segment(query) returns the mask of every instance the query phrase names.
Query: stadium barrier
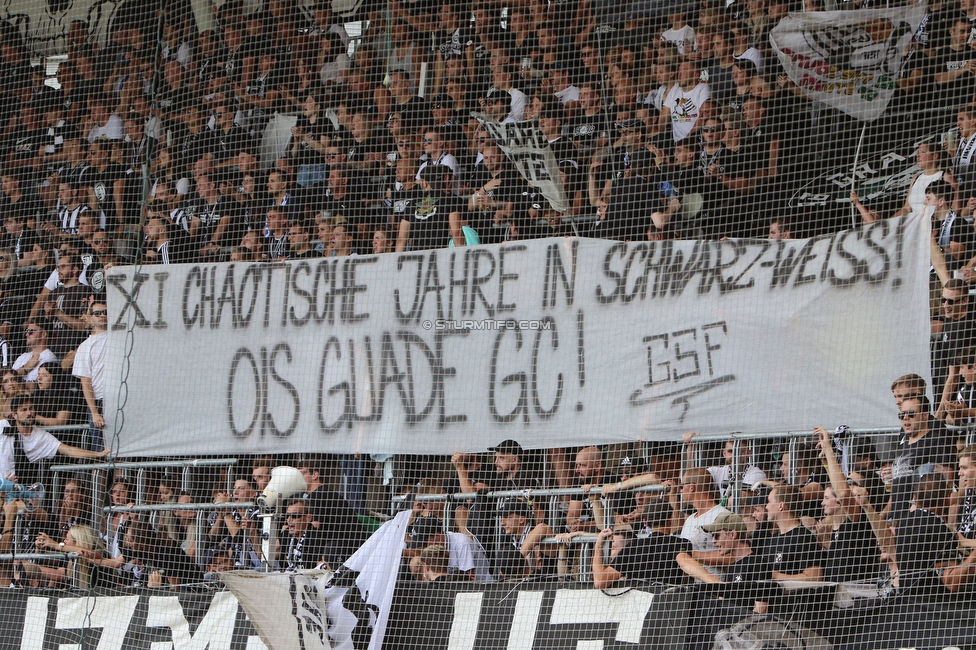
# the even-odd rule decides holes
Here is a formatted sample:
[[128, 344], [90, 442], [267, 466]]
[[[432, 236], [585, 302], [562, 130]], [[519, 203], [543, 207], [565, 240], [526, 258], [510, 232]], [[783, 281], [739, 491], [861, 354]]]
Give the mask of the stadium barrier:
[[[530, 582], [517, 585], [475, 586], [455, 583], [400, 587], [396, 589], [384, 646], [400, 650], [449, 648], [453, 650], [518, 648], [528, 650], [555, 648], [594, 648], [644, 650], [685, 649], [685, 634], [696, 593], [695, 588], [666, 588], [631, 584], [620, 589], [600, 591], [583, 586]], [[87, 591], [9, 590], [0, 591], [0, 630], [6, 647], [51, 650], [81, 648], [144, 650], [206, 648], [213, 650], [258, 650], [267, 647], [230, 591], [174, 592], [167, 590], [134, 589], [123, 592], [104, 590]], [[910, 647], [927, 650], [971, 647], [976, 638], [972, 624], [976, 611], [969, 603], [944, 604], [870, 601], [865, 605], [830, 610], [817, 621], [785, 615], [763, 619], [764, 629], [780, 633], [779, 647], [834, 648], [840, 650], [893, 650]], [[746, 625], [726, 629], [723, 639], [744, 638], [760, 620], [749, 617]], [[307, 621], [298, 610], [279, 621], [282, 626], [298, 626]], [[844, 628], [862, 630], [849, 636], [835, 634]], [[809, 598], [820, 597], [815, 588]]]

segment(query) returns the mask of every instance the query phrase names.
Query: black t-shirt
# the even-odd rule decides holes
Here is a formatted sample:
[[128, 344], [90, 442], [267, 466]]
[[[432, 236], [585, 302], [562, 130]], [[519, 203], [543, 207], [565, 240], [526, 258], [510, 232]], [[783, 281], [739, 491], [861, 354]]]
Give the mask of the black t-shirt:
[[707, 68], [708, 82], [711, 97], [723, 104], [730, 100], [734, 97], [736, 88], [732, 78], [732, 65], [724, 69], [718, 63]]
[[315, 529], [310, 524], [300, 541], [290, 536], [283, 541], [287, 568], [291, 570], [300, 569], [312, 569], [320, 563], [324, 556], [333, 570], [339, 568], [331, 564], [333, 559], [326, 555], [326, 544], [322, 529]]
[[609, 201], [604, 220], [598, 223], [593, 232], [594, 236], [617, 240], [637, 240], [641, 239], [651, 221], [650, 216], [658, 196], [657, 188], [644, 178], [638, 176], [616, 179], [612, 185]]
[[750, 147], [746, 146], [742, 146], [737, 152], [730, 149], [726, 149], [723, 161], [724, 173], [730, 177], [735, 178], [752, 178], [755, 174], [758, 167], [758, 157], [755, 151]]
[[[371, 161], [373, 155], [384, 152], [386, 144], [381, 138], [374, 136], [357, 143], [356, 139], [351, 139], [346, 142], [346, 153], [348, 162], [359, 164]], [[373, 169], [377, 168], [378, 162], [371, 162], [368, 169]]]
[[401, 219], [407, 219], [415, 212], [415, 203], [424, 196], [424, 192], [416, 186], [410, 189], [404, 189], [403, 184], [399, 182], [395, 182], [390, 188], [390, 197], [384, 201], [384, 205], [390, 216], [393, 223], [398, 224]]
[[141, 560], [145, 569], [141, 576], [142, 581], [148, 581], [153, 570], [159, 571], [163, 578], [163, 583], [167, 585], [167, 579], [173, 577], [178, 578], [181, 584], [197, 583], [202, 581], [202, 574], [191, 558], [184, 553], [176, 542], [165, 538], [157, 538], [154, 548], [150, 551], [138, 554], [128, 550], [123, 551], [123, 555], [130, 553]]
[[[318, 142], [321, 136], [330, 134], [334, 132], [331, 122], [326, 118], [319, 118], [313, 125], [305, 115], [300, 115], [295, 126], [311, 139], [310, 140]], [[295, 161], [297, 165], [310, 165], [325, 164], [326, 160], [324, 156], [306, 142], [302, 141], [299, 145], [299, 152], [295, 157]]]
[[892, 465], [893, 480], [909, 477], [917, 472], [922, 466], [931, 464], [952, 465], [954, 460], [952, 454], [952, 440], [948, 435], [944, 424], [930, 417], [929, 422], [929, 433], [913, 444], [909, 444], [909, 436], [903, 435], [899, 440], [896, 455]]
[[410, 237], [412, 241], [411, 250], [428, 250], [447, 247], [450, 236], [449, 215], [454, 212], [464, 213], [465, 208], [460, 199], [452, 195], [428, 193], [414, 204], [415, 208], [412, 214], [406, 215], [410, 225]]
[[[53, 418], [57, 416], [58, 412], [64, 410], [69, 412], [69, 419], [68, 424], [73, 424], [79, 421], [79, 415], [84, 407], [83, 398], [78, 392], [68, 388], [68, 383], [63, 381], [50, 390], [43, 390], [37, 389], [32, 395], [37, 416]], [[60, 432], [57, 436], [59, 440], [63, 440], [66, 434]]]
[[35, 195], [24, 193], [17, 202], [12, 202], [5, 198], [0, 203], [0, 213], [5, 214], [15, 214], [20, 220], [25, 220], [29, 218], [38, 218], [45, 210], [40, 200]]
[[660, 582], [668, 584], [687, 584], [690, 578], [682, 571], [676, 560], [678, 554], [683, 553], [691, 554], [692, 548], [691, 543], [680, 537], [652, 532], [649, 537], [634, 539], [615, 557], [610, 566], [617, 570], [627, 579]]
[[305, 499], [309, 513], [315, 521], [320, 523], [319, 531], [323, 542], [327, 559], [333, 568], [346, 559], [361, 546], [366, 537], [362, 524], [346, 500], [338, 493], [320, 488], [306, 495]]
[[31, 229], [25, 227], [19, 234], [5, 233], [0, 237], [0, 248], [5, 248], [13, 251], [18, 260], [22, 259], [26, 253], [32, 252], [33, 245], [39, 240], [37, 232]]
[[726, 600], [726, 604], [733, 607], [745, 607], [752, 608], [755, 600], [768, 600], [770, 596], [780, 593], [780, 587], [770, 583], [772, 579], [772, 568], [767, 557], [754, 552], [748, 555], [725, 568], [725, 578], [723, 582], [714, 584], [708, 583], [699, 586], [706, 593], [720, 596]]
[[[963, 106], [971, 100], [976, 89], [976, 77], [969, 73], [964, 73], [959, 77], [946, 83], [938, 85], [943, 106]], [[933, 66], [936, 73], [953, 72], [963, 67], [971, 60], [976, 60], [976, 53], [968, 47], [964, 47], [959, 51], [952, 50], [948, 45], [938, 51], [933, 58]]]
[[46, 129], [34, 129], [29, 131], [19, 130], [8, 140], [6, 149], [8, 153], [13, 155], [12, 160], [17, 163], [24, 164], [31, 162], [35, 159], [39, 151], [48, 139]]
[[431, 116], [429, 107], [424, 99], [417, 96], [413, 96], [406, 103], [396, 105], [391, 111], [401, 113], [401, 126], [411, 131], [415, 131], [425, 124], [429, 123]]
[[935, 571], [937, 563], [951, 559], [956, 543], [955, 536], [942, 519], [926, 510], [919, 509], [909, 513], [897, 522], [895, 535], [896, 557], [899, 574], [899, 585], [901, 589], [941, 590], [941, 583]]
[[226, 132], [222, 129], [218, 127], [213, 132], [214, 139], [216, 143], [215, 155], [218, 162], [224, 162], [236, 156], [239, 151], [247, 148], [250, 144], [248, 135], [246, 131], [235, 124]]
[[949, 366], [954, 364], [955, 358], [961, 350], [976, 343], [976, 319], [971, 309], [964, 318], [945, 321], [941, 335], [934, 343], [932, 347], [932, 364], [933, 386], [937, 396], [941, 396], [941, 390], [948, 376]]
[[581, 112], [571, 123], [571, 138], [581, 156], [588, 156], [592, 154], [601, 135], [606, 134], [612, 124], [612, 120], [601, 111], [591, 116]]
[[193, 134], [187, 129], [180, 131], [175, 140], [176, 146], [174, 147], [179, 165], [190, 167], [202, 157], [208, 154], [217, 154], [220, 150], [220, 144], [212, 131], [205, 126]]
[[841, 582], [877, 578], [881, 569], [880, 553], [874, 533], [865, 516], [856, 522], [847, 520], [837, 530], [832, 532], [830, 548], [824, 552], [824, 580], [830, 582]]
[[116, 208], [114, 190], [114, 182], [127, 178], [127, 170], [123, 165], [111, 163], [101, 171], [92, 165], [84, 169], [79, 176], [78, 183], [80, 187], [92, 187], [100, 210], [105, 214], [109, 228], [113, 228], [120, 215], [116, 215]]
[[[74, 318], [81, 318], [87, 308], [87, 299], [91, 292], [88, 286], [79, 284], [70, 287], [60, 286], [53, 290], [48, 299], [56, 303], [57, 309]], [[77, 348], [79, 344], [88, 337], [88, 332], [84, 330], [78, 330], [68, 327], [60, 320], [53, 318], [50, 323], [52, 336], [48, 346], [59, 358], [63, 358], [67, 352]]]
[[775, 529], [764, 546], [764, 555], [772, 571], [788, 574], [798, 574], [812, 566], [823, 566], [822, 552], [814, 534], [801, 525], [794, 528], [785, 534], [778, 534]]
[[[195, 216], [201, 221], [196, 234], [198, 244], [202, 246], [210, 242], [215, 233], [229, 203], [224, 196], [219, 196], [216, 202], [211, 205], [201, 198], [187, 202], [186, 209], [188, 215]], [[238, 242], [217, 242], [223, 245], [238, 243]]]
[[920, 476], [919, 470], [931, 465], [942, 465], [951, 466], [954, 461], [952, 454], [953, 442], [943, 423], [930, 417], [928, 424], [930, 432], [913, 444], [908, 444], [909, 437], [905, 434], [900, 438], [892, 468], [893, 479], [891, 497], [892, 508], [891, 515], [897, 520], [906, 514], [916, 482]]

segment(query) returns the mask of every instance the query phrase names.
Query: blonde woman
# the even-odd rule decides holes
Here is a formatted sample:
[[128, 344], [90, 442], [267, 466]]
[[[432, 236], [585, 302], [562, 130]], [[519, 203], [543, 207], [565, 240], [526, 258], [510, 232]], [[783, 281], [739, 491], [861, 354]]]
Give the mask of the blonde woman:
[[67, 586], [83, 589], [93, 588], [101, 584], [100, 574], [96, 563], [105, 550], [97, 532], [89, 526], [81, 524], [70, 527], [62, 542], [56, 542], [45, 533], [39, 533], [34, 544], [38, 552], [53, 551], [60, 553], [73, 553], [78, 555], [77, 559], [69, 559], [61, 566], [52, 566], [40, 565], [39, 568], [50, 586], [56, 586], [68, 583]]

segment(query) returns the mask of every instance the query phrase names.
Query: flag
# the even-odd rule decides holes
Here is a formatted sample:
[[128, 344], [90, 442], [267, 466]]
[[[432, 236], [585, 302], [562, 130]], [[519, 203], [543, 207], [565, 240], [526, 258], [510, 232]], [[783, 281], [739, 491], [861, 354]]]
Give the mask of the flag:
[[410, 508], [397, 514], [393, 519], [386, 522], [351, 556], [343, 563], [346, 568], [359, 573], [355, 582], [362, 599], [372, 612], [371, 621], [372, 632], [368, 650], [380, 650], [391, 608], [409, 521], [412, 513]]
[[872, 121], [883, 113], [895, 91], [905, 57], [905, 52], [925, 13], [925, 4], [924, 0], [913, 5], [899, 8], [843, 11], [790, 13], [770, 32], [770, 42], [788, 76], [801, 90], [806, 97], [838, 109], [859, 120]]
[[309, 571], [282, 574], [251, 571], [232, 571], [219, 574], [220, 578], [233, 593], [248, 616], [255, 630], [269, 650], [290, 649], [300, 648], [304, 650], [329, 650], [332, 646], [326, 631], [329, 627], [328, 620], [323, 613], [325, 600], [319, 595], [323, 585], [331, 576], [331, 572]]
[[[235, 595], [264, 643], [271, 650], [352, 650], [368, 641], [368, 650], [381, 650], [390, 612], [411, 512], [408, 508], [383, 525], [349, 558], [335, 575], [326, 571], [302, 571], [287, 573], [266, 573], [250, 571], [221, 572], [220, 578]], [[341, 578], [356, 573], [353, 583]]]
[[487, 130], [508, 160], [528, 183], [537, 189], [555, 211], [565, 213], [569, 211], [570, 203], [565, 191], [559, 171], [559, 162], [546, 137], [539, 127], [537, 121], [529, 121], [514, 123], [503, 123], [495, 121], [483, 113], [471, 113]]

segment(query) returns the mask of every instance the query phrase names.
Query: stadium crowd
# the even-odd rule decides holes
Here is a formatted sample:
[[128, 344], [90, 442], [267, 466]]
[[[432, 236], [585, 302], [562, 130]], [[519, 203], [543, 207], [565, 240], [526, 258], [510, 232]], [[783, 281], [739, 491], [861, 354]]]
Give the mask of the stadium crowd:
[[[666, 17], [633, 12], [615, 30], [604, 29], [587, 0], [511, 4], [394, 1], [368, 10], [368, 26], [355, 46], [328, 1], [304, 11], [288, 0], [269, 0], [264, 10], [245, 14], [243, 2], [230, 0], [213, 13], [215, 29], [198, 32], [188, 7], [175, 3], [150, 21], [118, 20], [102, 45], [76, 20], [66, 35], [67, 56], [50, 78], [15, 25], [0, 24], [0, 139], [3, 145], [0, 256], [0, 429], [0, 474], [26, 484], [47, 479], [45, 464], [56, 456], [104, 457], [105, 271], [114, 264], [276, 260], [388, 253], [572, 234], [626, 240], [752, 236], [786, 238], [844, 227], [829, 215], [783, 212], [788, 190], [830, 168], [849, 152], [853, 133], [848, 119], [804, 98], [770, 52], [769, 31], [795, 7], [787, 0], [675, 5]], [[976, 180], [968, 169], [976, 144], [976, 1], [936, 2], [912, 42], [886, 124], [918, 136], [956, 123], [959, 135], [919, 145], [910, 190], [894, 209], [872, 209], [850, 194], [862, 223], [927, 211], [932, 218], [932, 386], [913, 374], [891, 384], [902, 435], [892, 446], [819, 428], [798, 446], [731, 440], [717, 449], [688, 433], [681, 444], [653, 446], [653, 456], [616, 446], [527, 451], [510, 439], [484, 454], [407, 460], [396, 481], [410, 496], [580, 486], [584, 491], [546, 506], [541, 498], [413, 501], [403, 579], [492, 581], [570, 575], [584, 563], [577, 539], [595, 540], [591, 578], [600, 589], [622, 580], [717, 586], [702, 592], [697, 642], [707, 648], [716, 625], [784, 598], [771, 581], [848, 582], [889, 578], [900, 593], [942, 598], [971, 593], [976, 564], [976, 448], [952, 427], [976, 424], [976, 322], [967, 282], [976, 279]], [[274, 557], [263, 557], [257, 512], [250, 506], [198, 514], [190, 510], [93, 518], [89, 483], [70, 477], [54, 503], [6, 503], [0, 549], [54, 551], [53, 559], [0, 564], [0, 585], [183, 587], [203, 583], [230, 569], [339, 567], [374, 526], [365, 496], [366, 459], [308, 457], [247, 459], [251, 472], [207, 476], [186, 492], [164, 474], [139, 499], [124, 472], [110, 480], [110, 504], [252, 503], [278, 465], [295, 465], [307, 479], [308, 493], [287, 503]], [[518, 173], [473, 111], [505, 124], [537, 125], [554, 156], [569, 208], [559, 213]], [[261, 160], [261, 136], [276, 114], [300, 113], [279, 158]], [[696, 467], [717, 450], [725, 462]], [[803, 11], [823, 10], [820, 0], [804, 0]], [[813, 146], [831, 136], [837, 147]], [[329, 483], [341, 475], [343, 492]]]

